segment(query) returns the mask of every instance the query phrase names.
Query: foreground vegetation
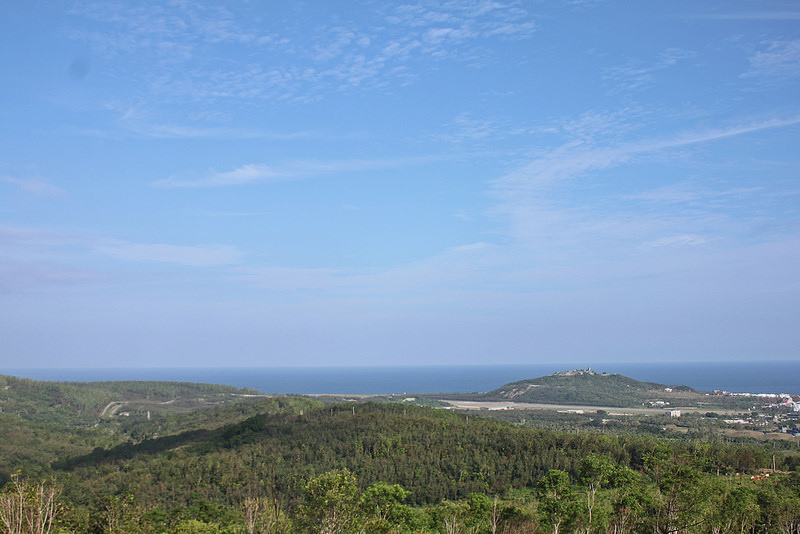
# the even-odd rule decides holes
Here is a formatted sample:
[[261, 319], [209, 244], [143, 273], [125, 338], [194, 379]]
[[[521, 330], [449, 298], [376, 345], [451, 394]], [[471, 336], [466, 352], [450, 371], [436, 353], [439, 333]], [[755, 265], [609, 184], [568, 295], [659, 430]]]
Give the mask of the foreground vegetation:
[[795, 442], [724, 441], [709, 433], [655, 435], [630, 426], [609, 434], [588, 426], [569, 430], [569, 421], [556, 419], [555, 430], [476, 417], [474, 413], [460, 413], [399, 403], [328, 404], [302, 397], [261, 398], [150, 417], [118, 417], [115, 424], [76, 428], [53, 422], [27, 421], [18, 415], [1, 414], [0, 430], [17, 438], [0, 441], [7, 483], [0, 497], [0, 532], [182, 533], [399, 532], [435, 533], [594, 532], [719, 533], [727, 532], [800, 533], [800, 456]]

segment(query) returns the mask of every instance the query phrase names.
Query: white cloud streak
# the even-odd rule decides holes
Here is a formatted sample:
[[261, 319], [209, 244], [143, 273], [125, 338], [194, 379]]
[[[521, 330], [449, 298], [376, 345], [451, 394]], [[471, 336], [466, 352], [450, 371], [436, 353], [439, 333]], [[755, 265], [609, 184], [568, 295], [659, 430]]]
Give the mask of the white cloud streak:
[[800, 20], [800, 12], [796, 11], [752, 11], [748, 12], [743, 12], [735, 13], [733, 12], [725, 13], [703, 14], [689, 15], [685, 18], [697, 19], [718, 20], [751, 20], [758, 21], [762, 20], [771, 21], [783, 21]]
[[638, 59], [631, 59], [624, 65], [611, 69], [606, 73], [605, 78], [615, 83], [611, 91], [629, 91], [638, 90], [650, 86], [655, 82], [657, 73], [674, 66], [680, 61], [695, 57], [695, 52], [676, 48], [670, 48], [663, 51], [654, 62], [646, 63]]
[[53, 185], [43, 178], [20, 178], [8, 176], [0, 176], [0, 181], [15, 186], [21, 190], [35, 195], [52, 196], [60, 195], [64, 193], [63, 189]]
[[308, 132], [275, 133], [235, 128], [213, 127], [207, 127], [192, 125], [164, 124], [139, 124], [125, 126], [136, 135], [157, 139], [264, 139], [285, 141], [306, 138], [311, 134]]
[[184, 179], [172, 177], [152, 182], [153, 186], [161, 188], [193, 188], [238, 186], [262, 183], [272, 183], [340, 173], [361, 172], [371, 170], [414, 165], [432, 161], [439, 158], [425, 157], [379, 160], [316, 161], [301, 161], [289, 162], [275, 165], [257, 164], [246, 164], [230, 171], [217, 172], [198, 179]]
[[650, 242], [644, 243], [644, 246], [653, 248], [664, 247], [684, 246], [689, 245], [693, 246], [705, 244], [707, 241], [704, 237], [695, 235], [679, 235], [677, 236], [672, 236], [659, 239]]
[[754, 122], [726, 128], [720, 128], [682, 134], [666, 139], [654, 139], [637, 142], [621, 144], [617, 147], [595, 148], [579, 142], [571, 143], [558, 148], [498, 180], [494, 184], [500, 191], [509, 186], [514, 191], [547, 184], [562, 179], [576, 176], [593, 169], [601, 169], [620, 164], [638, 155], [729, 138], [765, 130], [791, 126], [800, 124], [800, 117], [792, 117], [785, 119], [776, 119]]
[[664, 139], [654, 139], [608, 147], [596, 147], [579, 142], [571, 143], [546, 153], [514, 171], [492, 182], [492, 192], [498, 202], [491, 212], [508, 221], [511, 234], [522, 242], [542, 244], [548, 242], [557, 249], [572, 243], [595, 241], [602, 235], [606, 239], [618, 238], [654, 241], [647, 238], [648, 233], [669, 231], [669, 224], [685, 224], [676, 220], [665, 225], [656, 221], [632, 220], [625, 224], [610, 218], [599, 220], [574, 206], [569, 209], [557, 205], [555, 199], [570, 181], [594, 172], [618, 166], [638, 158], [668, 150], [740, 136], [761, 131], [800, 124], [800, 116], [751, 123], [736, 126], [682, 134]]
[[178, 245], [159, 243], [142, 243], [83, 235], [76, 233], [57, 232], [32, 228], [8, 226], [0, 226], [0, 250], [8, 260], [20, 263], [40, 263], [44, 264], [71, 263], [75, 264], [87, 261], [90, 254], [98, 254], [119, 260], [154, 263], [171, 263], [197, 267], [211, 267], [237, 264], [242, 261], [244, 254], [236, 248], [228, 245]]

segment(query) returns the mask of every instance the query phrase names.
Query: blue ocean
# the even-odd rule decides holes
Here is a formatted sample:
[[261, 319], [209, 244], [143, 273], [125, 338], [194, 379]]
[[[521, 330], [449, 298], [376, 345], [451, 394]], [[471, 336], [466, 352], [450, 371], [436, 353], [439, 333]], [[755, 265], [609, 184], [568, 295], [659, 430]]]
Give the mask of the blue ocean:
[[[223, 384], [256, 389], [264, 393], [294, 394], [366, 394], [472, 392], [489, 391], [509, 382], [547, 375], [555, 372], [588, 367], [584, 364], [539, 364], [492, 365], [321, 367], [201, 368], [90, 368], [0, 369], [0, 373], [39, 380], [58, 381], [158, 380]], [[736, 392], [800, 394], [800, 361], [764, 361], [753, 362], [607, 363], [592, 368], [597, 371], [622, 374], [638, 380], [674, 385], [686, 385], [701, 391], [720, 389]]]

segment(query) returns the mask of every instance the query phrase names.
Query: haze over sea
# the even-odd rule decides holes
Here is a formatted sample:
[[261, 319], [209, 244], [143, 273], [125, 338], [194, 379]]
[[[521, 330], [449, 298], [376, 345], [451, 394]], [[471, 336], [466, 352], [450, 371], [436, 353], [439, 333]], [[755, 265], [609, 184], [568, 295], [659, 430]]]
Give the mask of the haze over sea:
[[547, 375], [559, 371], [590, 367], [599, 372], [618, 373], [639, 380], [674, 385], [687, 385], [701, 391], [720, 389], [736, 392], [800, 394], [800, 361], [726, 362], [710, 362], [631, 363], [606, 363], [595, 367], [589, 363], [558, 364], [550, 363], [508, 365], [387, 366], [223, 368], [83, 368], [3, 369], [0, 373], [39, 380], [63, 381], [158, 380], [223, 384], [256, 389], [264, 393], [295, 394], [333, 393], [338, 394], [373, 394], [489, 391], [509, 382]]

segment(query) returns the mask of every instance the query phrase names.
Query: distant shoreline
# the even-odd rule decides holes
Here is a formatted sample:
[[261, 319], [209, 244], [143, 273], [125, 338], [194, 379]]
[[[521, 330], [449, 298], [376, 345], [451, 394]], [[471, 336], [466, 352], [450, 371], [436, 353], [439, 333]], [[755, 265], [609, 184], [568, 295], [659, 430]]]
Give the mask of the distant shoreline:
[[[560, 371], [588, 367], [585, 363], [542, 364], [451, 365], [367, 367], [197, 368], [133, 368], [36, 369], [14, 368], [0, 369], [0, 373], [39, 380], [59, 381], [157, 380], [218, 384], [252, 388], [264, 394], [341, 395], [434, 394], [482, 392], [490, 391], [507, 383], [551, 374]], [[591, 367], [598, 371], [621, 374], [638, 380], [670, 385], [686, 385], [700, 391], [726, 390], [732, 392], [800, 394], [800, 361], [765, 361], [761, 362], [592, 363]]]

